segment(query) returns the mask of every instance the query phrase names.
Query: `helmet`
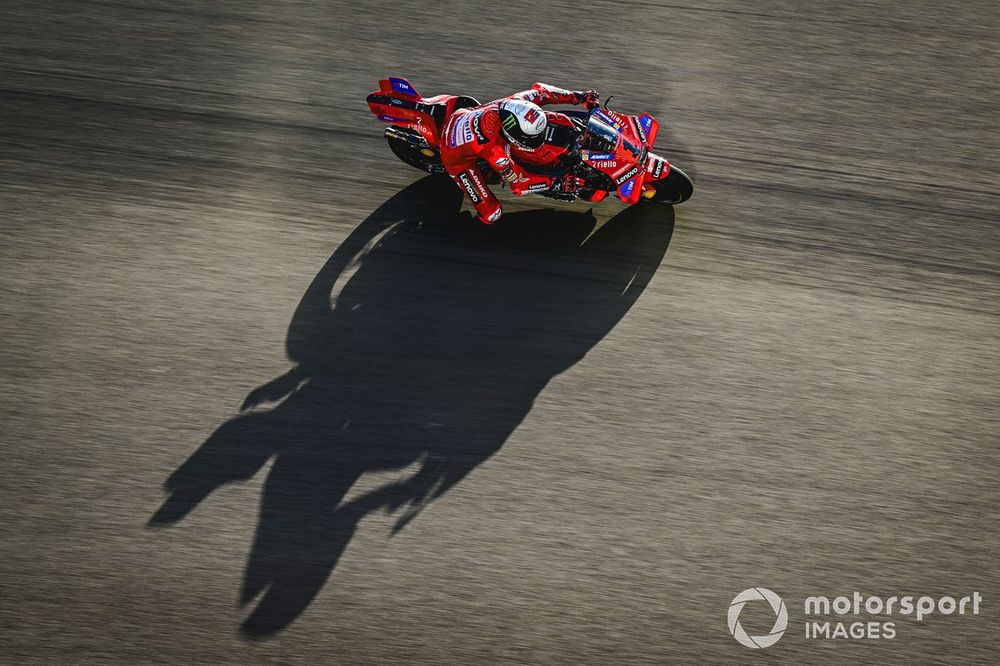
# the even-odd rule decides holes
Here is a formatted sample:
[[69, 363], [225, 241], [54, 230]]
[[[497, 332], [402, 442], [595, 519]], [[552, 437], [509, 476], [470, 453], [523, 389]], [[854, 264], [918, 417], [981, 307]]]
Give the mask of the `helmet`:
[[503, 100], [499, 106], [499, 110], [502, 132], [509, 141], [519, 147], [532, 150], [542, 145], [547, 122], [545, 114], [539, 106], [531, 102], [519, 100]]

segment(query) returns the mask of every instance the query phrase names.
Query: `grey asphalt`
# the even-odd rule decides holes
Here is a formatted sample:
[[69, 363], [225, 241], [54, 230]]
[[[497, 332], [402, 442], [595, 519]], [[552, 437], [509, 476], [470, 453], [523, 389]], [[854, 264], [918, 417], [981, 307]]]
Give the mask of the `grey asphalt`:
[[[10, 1], [0, 15], [0, 451], [0, 663], [339, 664], [996, 663], [1000, 655], [998, 488], [1000, 212], [1000, 12], [988, 2], [686, 3], [447, 3]], [[489, 100], [543, 81], [573, 89], [595, 88], [620, 111], [653, 113], [663, 123], [657, 149], [695, 177], [695, 198], [676, 209], [572, 205], [502, 195], [507, 221], [493, 230], [476, 226], [449, 183], [427, 179], [392, 157], [363, 101], [385, 75], [404, 75], [424, 94], [463, 93]], [[804, 598], [864, 595], [983, 595], [980, 614], [824, 618], [895, 623], [896, 638], [805, 638]], [[735, 642], [726, 615], [736, 593], [757, 585], [772, 589], [788, 604], [788, 629], [774, 646], [754, 651]], [[749, 635], [767, 634], [776, 617], [763, 602], [751, 602], [739, 618]]]

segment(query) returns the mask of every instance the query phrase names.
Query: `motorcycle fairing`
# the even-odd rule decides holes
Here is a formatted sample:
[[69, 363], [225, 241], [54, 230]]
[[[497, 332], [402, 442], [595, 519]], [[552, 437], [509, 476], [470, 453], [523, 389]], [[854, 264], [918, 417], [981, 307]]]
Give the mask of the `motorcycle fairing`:
[[644, 113], [637, 117], [632, 116], [636, 120], [638, 132], [643, 136], [638, 137], [648, 148], [652, 148], [659, 130], [659, 125], [658, 121], [647, 113]]
[[649, 153], [646, 160], [645, 169], [648, 174], [647, 179], [653, 181], [660, 180], [667, 177], [672, 167], [666, 159], [652, 153]]
[[620, 199], [624, 202], [632, 204], [637, 203], [640, 197], [642, 190], [641, 184], [645, 177], [646, 172], [637, 166], [633, 166], [615, 181], [618, 186], [617, 192]]
[[441, 131], [448, 117], [458, 108], [478, 106], [478, 102], [471, 97], [451, 95], [440, 95], [428, 98], [421, 97], [407, 80], [399, 77], [390, 77], [379, 81], [380, 89], [368, 95], [367, 102], [371, 111], [379, 120], [419, 132], [431, 146], [438, 146]]
[[410, 99], [390, 96], [379, 91], [368, 95], [367, 102], [372, 112], [379, 120], [399, 126], [413, 129], [420, 133], [431, 145], [437, 145], [438, 133], [445, 116], [445, 110], [443, 106], [431, 105]]
[[658, 121], [647, 113], [637, 116], [619, 113], [606, 108], [597, 110], [593, 113], [629, 138], [629, 139], [648, 148], [653, 147], [659, 127]]

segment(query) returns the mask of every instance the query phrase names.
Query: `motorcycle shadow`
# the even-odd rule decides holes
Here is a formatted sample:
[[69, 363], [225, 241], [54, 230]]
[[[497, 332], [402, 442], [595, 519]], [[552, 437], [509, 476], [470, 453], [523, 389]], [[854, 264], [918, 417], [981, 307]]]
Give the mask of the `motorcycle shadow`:
[[[580, 360], [629, 310], [661, 263], [673, 231], [673, 210], [665, 206], [630, 207], [596, 230], [593, 214], [549, 210], [511, 213], [496, 228], [485, 227], [458, 213], [462, 196], [448, 179], [428, 176], [399, 192], [368, 217], [336, 250], [305, 292], [290, 324], [285, 348], [294, 367], [247, 395], [241, 414], [220, 426], [165, 482], [169, 495], [148, 523], [153, 526], [176, 524], [220, 486], [248, 479], [273, 459], [264, 487], [258, 526], [243, 580], [241, 605], [260, 599], [240, 628], [247, 637], [266, 637], [288, 626], [307, 608], [328, 579], [362, 519], [373, 511], [397, 512], [393, 534], [499, 450], [525, 417], [548, 381]], [[365, 473], [411, 467], [417, 470], [403, 481], [390, 482], [345, 502], [352, 485]]]

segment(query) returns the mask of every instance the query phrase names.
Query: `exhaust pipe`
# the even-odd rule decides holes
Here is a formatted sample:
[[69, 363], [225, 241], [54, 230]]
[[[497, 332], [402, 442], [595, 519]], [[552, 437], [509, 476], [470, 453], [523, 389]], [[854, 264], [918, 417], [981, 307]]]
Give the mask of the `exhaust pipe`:
[[404, 141], [417, 148], [430, 148], [430, 143], [421, 135], [415, 132], [405, 130], [391, 125], [385, 128], [385, 134], [386, 138], [391, 138]]

